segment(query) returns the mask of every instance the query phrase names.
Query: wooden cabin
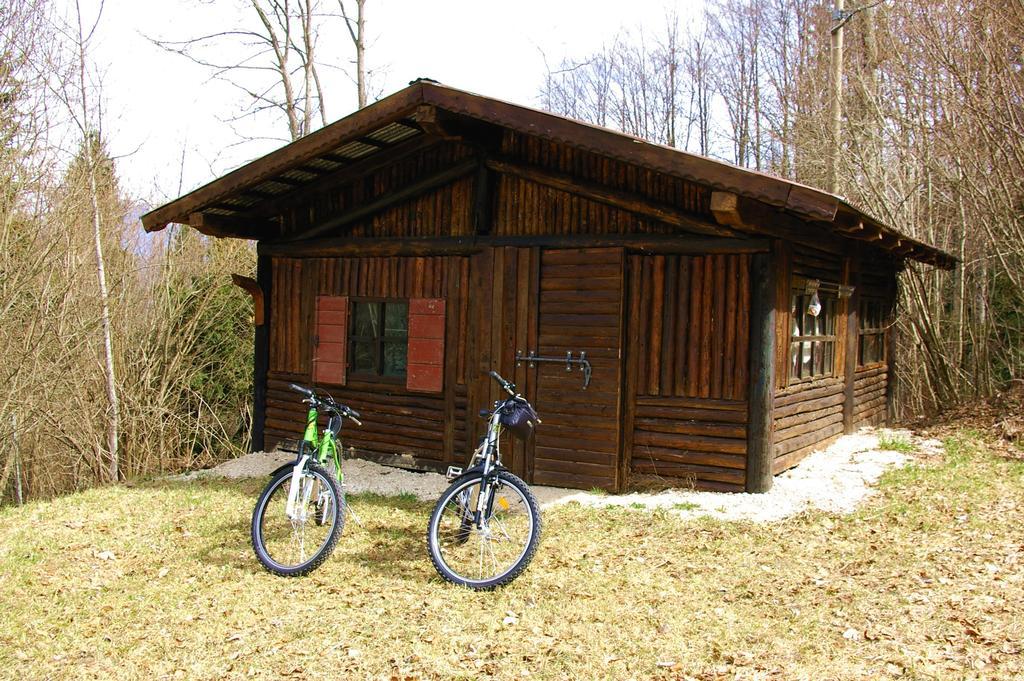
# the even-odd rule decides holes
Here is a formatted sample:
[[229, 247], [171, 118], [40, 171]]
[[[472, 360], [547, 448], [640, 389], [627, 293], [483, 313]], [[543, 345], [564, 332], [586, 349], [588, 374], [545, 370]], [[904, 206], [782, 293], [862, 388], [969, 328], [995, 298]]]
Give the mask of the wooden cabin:
[[487, 372], [493, 368], [516, 383], [544, 418], [532, 441], [504, 451], [505, 464], [530, 483], [620, 491], [648, 481], [718, 490], [765, 491], [775, 475], [839, 434], [888, 419], [893, 362], [892, 324], [897, 274], [908, 257], [946, 269], [956, 264], [952, 256], [901, 234], [835, 196], [802, 185], [580, 122], [423, 80], [142, 216], [148, 232], [183, 222], [212, 237], [257, 240], [257, 279], [235, 278], [253, 294], [256, 321], [253, 447], [264, 449], [301, 436], [304, 410], [289, 382], [315, 384], [362, 413], [364, 425], [343, 431], [344, 443], [362, 457], [436, 471], [465, 461], [485, 428], [478, 412], [499, 394]]

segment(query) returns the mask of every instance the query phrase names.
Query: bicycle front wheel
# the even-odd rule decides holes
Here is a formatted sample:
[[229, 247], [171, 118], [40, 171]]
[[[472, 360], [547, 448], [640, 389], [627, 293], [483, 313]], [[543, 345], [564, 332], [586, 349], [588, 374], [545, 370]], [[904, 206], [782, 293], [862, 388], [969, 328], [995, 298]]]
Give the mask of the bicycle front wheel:
[[488, 483], [480, 472], [470, 473], [459, 478], [442, 494], [430, 518], [427, 536], [428, 550], [435, 568], [444, 579], [456, 584], [479, 590], [489, 589], [509, 583], [522, 573], [534, 556], [540, 539], [541, 521], [538, 503], [526, 483], [508, 471], [499, 471]]
[[321, 565], [332, 552], [342, 532], [344, 521], [345, 499], [336, 478], [319, 464], [308, 462], [298, 483], [295, 504], [290, 517], [287, 508], [294, 470], [292, 466], [275, 475], [260, 496], [253, 513], [251, 532], [252, 542], [257, 558], [268, 571], [281, 576], [299, 576], [307, 574]]

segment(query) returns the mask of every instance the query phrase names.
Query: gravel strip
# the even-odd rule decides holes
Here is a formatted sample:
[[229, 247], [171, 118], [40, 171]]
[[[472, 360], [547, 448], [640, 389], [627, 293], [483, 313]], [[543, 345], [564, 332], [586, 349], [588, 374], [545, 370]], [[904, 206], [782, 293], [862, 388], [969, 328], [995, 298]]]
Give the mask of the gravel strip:
[[[842, 437], [826, 450], [811, 454], [796, 467], [776, 477], [772, 489], [764, 494], [720, 493], [685, 490], [609, 495], [562, 488], [539, 486], [532, 487], [543, 508], [574, 502], [595, 507], [620, 506], [658, 508], [682, 517], [708, 516], [725, 520], [745, 520], [757, 522], [775, 522], [809, 509], [817, 509], [837, 513], [850, 513], [874, 491], [872, 487], [886, 470], [904, 465], [912, 458], [907, 454], [879, 449], [879, 436], [882, 432], [912, 442], [919, 454], [933, 456], [941, 452], [941, 443], [935, 440], [920, 440], [907, 431], [884, 431], [865, 428], [856, 433]], [[361, 459], [346, 459], [344, 463], [347, 493], [370, 492], [388, 496], [407, 493], [425, 501], [435, 501], [448, 484], [441, 474], [416, 472], [385, 466]], [[279, 465], [294, 460], [294, 454], [287, 452], [261, 452], [240, 457], [208, 470], [192, 472], [175, 477], [186, 480], [214, 476], [233, 478], [266, 476]]]

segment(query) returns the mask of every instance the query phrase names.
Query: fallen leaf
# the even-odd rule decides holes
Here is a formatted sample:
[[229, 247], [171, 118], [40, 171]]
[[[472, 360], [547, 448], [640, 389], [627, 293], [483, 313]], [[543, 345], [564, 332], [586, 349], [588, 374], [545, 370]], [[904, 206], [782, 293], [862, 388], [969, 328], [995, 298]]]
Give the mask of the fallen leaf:
[[101, 560], [115, 560], [115, 554], [108, 550], [98, 552], [94, 552], [95, 557]]
[[852, 628], [848, 628], [843, 634], [843, 638], [849, 640], [853, 641], [857, 641], [861, 639], [861, 633], [857, 630]]
[[159, 570], [158, 574], [158, 578], [162, 578], [166, 576], [169, 572], [168, 568], [164, 567]]

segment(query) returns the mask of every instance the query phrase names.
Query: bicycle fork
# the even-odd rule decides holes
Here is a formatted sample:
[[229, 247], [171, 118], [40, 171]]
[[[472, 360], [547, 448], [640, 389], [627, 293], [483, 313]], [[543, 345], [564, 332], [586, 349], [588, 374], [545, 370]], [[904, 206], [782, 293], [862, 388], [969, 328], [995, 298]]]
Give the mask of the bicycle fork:
[[[286, 516], [293, 521], [304, 521], [306, 517], [309, 499], [313, 485], [313, 479], [306, 479], [303, 474], [306, 464], [310, 457], [305, 454], [294, 467], [286, 505]], [[300, 493], [302, 501], [299, 503]]]

